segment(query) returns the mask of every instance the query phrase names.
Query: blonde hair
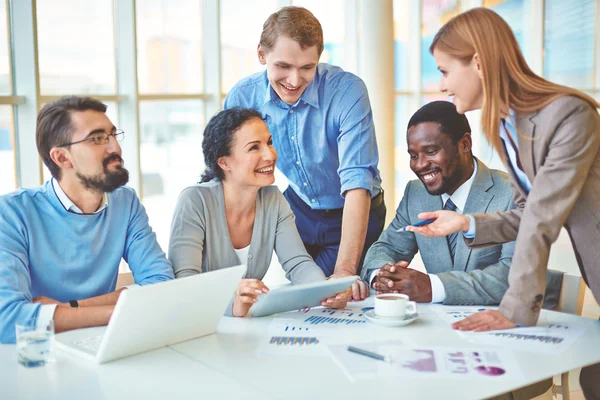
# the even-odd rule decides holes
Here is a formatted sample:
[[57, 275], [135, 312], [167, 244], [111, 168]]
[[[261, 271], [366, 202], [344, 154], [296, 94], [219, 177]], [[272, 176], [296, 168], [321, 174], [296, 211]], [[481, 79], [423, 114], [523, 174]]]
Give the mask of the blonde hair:
[[437, 49], [468, 64], [476, 53], [483, 77], [482, 127], [487, 139], [500, 155], [504, 155], [499, 134], [501, 115], [509, 112], [508, 108], [522, 112], [531, 112], [539, 110], [562, 96], [577, 96], [596, 108], [600, 106], [593, 98], [578, 90], [553, 83], [535, 74], [526, 63], [515, 37], [508, 24], [494, 11], [484, 8], [475, 8], [458, 15], [447, 22], [437, 33], [430, 48], [430, 53]]

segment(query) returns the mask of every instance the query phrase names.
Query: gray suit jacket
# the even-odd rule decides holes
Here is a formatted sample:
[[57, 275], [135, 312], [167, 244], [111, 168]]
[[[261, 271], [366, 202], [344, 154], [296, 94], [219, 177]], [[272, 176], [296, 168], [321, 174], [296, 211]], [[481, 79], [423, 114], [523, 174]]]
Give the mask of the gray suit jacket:
[[501, 312], [511, 320], [520, 324], [532, 325], [536, 323], [544, 291], [545, 279], [550, 247], [556, 240], [563, 225], [569, 233], [582, 274], [597, 301], [600, 301], [600, 119], [597, 111], [584, 101], [573, 96], [565, 96], [554, 101], [539, 111], [527, 114], [521, 112], [516, 115], [519, 155], [522, 166], [533, 187], [528, 195], [518, 182], [511, 166], [509, 170], [517, 209], [489, 214], [475, 214], [476, 237], [468, 242], [471, 249], [516, 240], [516, 247], [509, 279], [510, 287], [503, 299], [500, 308]]
[[[172, 222], [168, 256], [173, 266], [175, 277], [180, 278], [204, 272], [230, 267], [241, 264], [231, 242], [226, 218], [222, 184], [218, 179], [213, 181], [188, 187], [180, 194], [175, 210]], [[255, 219], [249, 252], [247, 260], [241, 260], [247, 267], [246, 278], [262, 279], [268, 270], [274, 249], [288, 279], [294, 284], [315, 282], [326, 279], [322, 271], [307, 253], [296, 228], [294, 216], [287, 202], [276, 186], [262, 187], [257, 194]]]
[[[387, 263], [403, 260], [410, 262], [419, 250], [428, 273], [437, 275], [443, 283], [446, 294], [444, 304], [462, 305], [483, 304], [498, 304], [508, 287], [508, 274], [514, 249], [514, 242], [497, 245], [481, 249], [469, 249], [463, 240], [458, 241], [453, 263], [446, 237], [430, 238], [408, 232], [397, 233], [397, 229], [419, 221], [418, 214], [422, 212], [439, 210], [443, 207], [441, 196], [431, 196], [419, 180], [413, 180], [408, 184], [393, 221], [367, 253], [361, 276], [367, 281], [372, 271], [380, 268]], [[505, 173], [487, 168], [481, 161], [478, 161], [478, 171], [466, 201], [464, 213], [504, 211], [514, 207], [511, 188]], [[556, 306], [562, 278], [562, 273], [550, 273], [549, 278], [549, 294], [545, 307], [552, 308]]]

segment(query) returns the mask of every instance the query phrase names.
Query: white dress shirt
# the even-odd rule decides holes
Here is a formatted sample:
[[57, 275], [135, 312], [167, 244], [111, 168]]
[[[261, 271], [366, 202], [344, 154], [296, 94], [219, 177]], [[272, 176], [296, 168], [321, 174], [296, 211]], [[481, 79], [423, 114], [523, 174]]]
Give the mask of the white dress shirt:
[[[470, 191], [478, 170], [477, 162], [474, 159], [474, 169], [472, 174], [469, 179], [462, 184], [451, 196], [445, 193], [440, 196], [444, 207], [448, 199], [452, 199], [452, 201], [456, 206], [456, 212], [463, 213], [468, 197]], [[432, 299], [431, 303], [442, 303], [446, 297], [445, 289], [441, 280], [436, 274], [428, 274], [431, 283], [432, 291]], [[373, 281], [379, 270], [374, 270], [371, 274], [369, 283], [370, 282], [371, 287]]]

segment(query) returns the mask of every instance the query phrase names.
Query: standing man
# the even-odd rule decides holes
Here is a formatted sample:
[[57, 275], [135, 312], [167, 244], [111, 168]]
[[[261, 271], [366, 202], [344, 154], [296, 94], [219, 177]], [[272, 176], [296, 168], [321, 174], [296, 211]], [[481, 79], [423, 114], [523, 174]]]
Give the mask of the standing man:
[[123, 139], [124, 132], [116, 129], [105, 113], [106, 105], [94, 99], [73, 96], [64, 98], [45, 105], [37, 116], [36, 141], [39, 154], [53, 177], [42, 186], [34, 189], [22, 189], [0, 197], [0, 343], [15, 343], [15, 324], [37, 317], [38, 325], [46, 326], [53, 319], [56, 332], [107, 324], [120, 293], [115, 289], [121, 258], [128, 262], [137, 285], [144, 285], [173, 279], [172, 267], [157, 243], [156, 237], [148, 223], [148, 216], [132, 188], [123, 187], [128, 181], [129, 173], [123, 166], [119, 141]]
[[[264, 24], [258, 48], [258, 57], [261, 64], [266, 65], [266, 71], [249, 76], [236, 84], [225, 99], [225, 108], [240, 106], [258, 109], [263, 115], [273, 136], [273, 142], [280, 156], [277, 166], [289, 180], [289, 187], [284, 193], [296, 217], [296, 224], [307, 250], [327, 276], [339, 277], [358, 274], [366, 251], [383, 230], [386, 212], [378, 168], [378, 153], [371, 109], [365, 84], [360, 78], [335, 66], [318, 62], [323, 49], [323, 35], [320, 23], [309, 10], [299, 7], [285, 7], [270, 16]], [[364, 282], [357, 281], [352, 288], [354, 300], [367, 298], [369, 290]]]

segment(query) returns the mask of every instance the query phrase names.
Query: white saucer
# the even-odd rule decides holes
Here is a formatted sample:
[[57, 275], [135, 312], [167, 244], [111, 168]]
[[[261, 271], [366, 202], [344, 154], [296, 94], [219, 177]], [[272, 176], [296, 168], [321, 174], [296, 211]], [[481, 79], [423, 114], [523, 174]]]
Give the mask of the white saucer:
[[380, 317], [375, 314], [373, 310], [367, 310], [364, 315], [367, 319], [372, 322], [381, 325], [391, 327], [397, 327], [407, 325], [415, 321], [418, 317], [418, 313], [410, 314], [405, 315], [403, 318], [383, 317]]

